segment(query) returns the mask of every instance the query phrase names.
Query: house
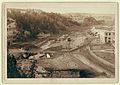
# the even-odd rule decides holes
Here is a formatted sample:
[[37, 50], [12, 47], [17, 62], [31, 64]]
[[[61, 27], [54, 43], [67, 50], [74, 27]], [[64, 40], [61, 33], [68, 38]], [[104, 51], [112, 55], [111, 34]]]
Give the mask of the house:
[[46, 56], [48, 58], [52, 57], [47, 53]]
[[29, 56], [30, 61], [31, 60], [32, 60], [36, 59], [35, 60], [42, 58], [49, 58], [47, 59], [51, 58], [51, 57], [50, 53], [38, 53], [37, 55]]
[[50, 33], [40, 33], [36, 36], [39, 38], [46, 38], [50, 36]]
[[38, 53], [37, 55], [31, 56], [28, 58], [32, 60], [33, 59], [38, 60], [36, 59], [40, 59], [40, 58], [45, 56], [45, 54]]
[[94, 26], [91, 30], [92, 34], [93, 32], [93, 37], [94, 35], [97, 39], [98, 37], [99, 43], [111, 43], [115, 42], [115, 31], [114, 30], [110, 30], [96, 29]]

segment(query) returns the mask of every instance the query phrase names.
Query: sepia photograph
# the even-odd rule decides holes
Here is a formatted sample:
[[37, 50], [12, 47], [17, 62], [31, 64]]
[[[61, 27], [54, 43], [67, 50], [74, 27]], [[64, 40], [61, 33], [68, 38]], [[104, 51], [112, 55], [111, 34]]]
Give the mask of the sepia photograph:
[[4, 64], [5, 75], [6, 79], [31, 79], [59, 79], [63, 78], [72, 79], [93, 79], [93, 81], [97, 78], [98, 80], [105, 79], [116, 79], [118, 70], [117, 41], [118, 37], [117, 30], [118, 30], [117, 25], [117, 3], [4, 3], [4, 30], [3, 34], [4, 34], [4, 48], [6, 48], [4, 55], [4, 59], [5, 65]]

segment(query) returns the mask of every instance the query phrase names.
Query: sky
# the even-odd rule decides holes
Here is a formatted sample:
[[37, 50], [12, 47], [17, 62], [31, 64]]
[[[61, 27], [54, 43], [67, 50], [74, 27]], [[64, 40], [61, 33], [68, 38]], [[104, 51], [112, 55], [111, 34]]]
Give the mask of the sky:
[[116, 11], [117, 4], [115, 3], [12, 3], [5, 5], [9, 8], [27, 8], [36, 9], [40, 9], [47, 12], [51, 12], [62, 13], [90, 13], [105, 14], [114, 14]]

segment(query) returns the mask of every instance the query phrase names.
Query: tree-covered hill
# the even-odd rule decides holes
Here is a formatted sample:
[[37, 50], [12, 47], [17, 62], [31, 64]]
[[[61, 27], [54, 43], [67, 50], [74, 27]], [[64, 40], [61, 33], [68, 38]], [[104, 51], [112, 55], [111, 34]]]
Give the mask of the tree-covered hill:
[[[58, 34], [62, 32], [68, 31], [70, 26], [74, 26], [75, 25], [79, 26], [80, 24], [75, 21], [74, 21], [71, 19], [61, 15], [62, 14], [54, 13], [51, 12], [51, 13], [44, 12], [40, 10], [30, 9], [8, 9], [7, 12], [7, 17], [12, 19], [15, 20], [16, 26], [17, 31], [18, 29], [18, 33], [16, 33], [16, 38], [19, 39], [23, 39], [28, 38], [26, 39], [31, 38], [29, 39], [33, 38], [37, 38], [36, 37], [39, 33], [43, 33]], [[7, 23], [9, 26], [10, 22], [10, 21], [8, 21]]]

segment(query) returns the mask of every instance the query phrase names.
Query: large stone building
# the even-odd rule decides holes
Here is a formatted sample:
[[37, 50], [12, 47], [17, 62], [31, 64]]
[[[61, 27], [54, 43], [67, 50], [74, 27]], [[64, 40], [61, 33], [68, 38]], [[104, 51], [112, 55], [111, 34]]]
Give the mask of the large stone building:
[[97, 44], [98, 43], [114, 43], [115, 41], [115, 31], [113, 30], [108, 30], [96, 29], [94, 26], [91, 30], [91, 31], [93, 34], [98, 40]]

